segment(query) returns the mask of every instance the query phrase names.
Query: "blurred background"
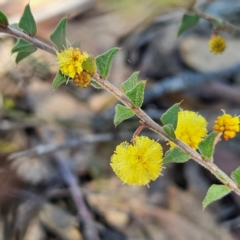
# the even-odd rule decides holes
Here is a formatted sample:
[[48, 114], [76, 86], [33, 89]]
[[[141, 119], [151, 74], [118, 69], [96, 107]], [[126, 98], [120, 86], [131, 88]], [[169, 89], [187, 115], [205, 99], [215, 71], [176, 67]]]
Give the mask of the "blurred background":
[[[83, 194], [88, 213], [92, 218], [101, 239], [128, 240], [229, 240], [240, 239], [240, 197], [232, 194], [210, 205], [206, 210], [202, 211], [201, 203], [210, 185], [218, 182], [211, 174], [192, 161], [182, 164], [169, 164], [164, 170], [162, 176], [150, 184], [150, 188], [123, 185], [110, 168], [110, 158], [117, 144], [130, 140], [139, 123], [137, 118], [129, 119], [115, 128], [113, 123], [114, 109], [117, 102], [115, 98], [105, 91], [92, 88], [78, 89], [71, 83], [62, 85], [53, 93], [51, 84], [58, 69], [55, 56], [40, 50], [16, 65], [11, 50], [17, 39], [1, 34], [0, 45], [0, 240], [75, 240], [86, 239], [84, 233], [86, 226], [76, 199], [79, 191]], [[140, 79], [147, 79], [145, 98], [143, 108], [156, 122], [164, 111], [175, 103], [183, 100], [181, 108], [196, 111], [206, 117], [209, 123], [209, 131], [212, 131], [214, 119], [221, 114], [221, 108], [231, 114], [240, 115], [240, 40], [238, 35], [221, 34], [227, 40], [227, 48], [222, 55], [211, 54], [208, 49], [208, 44], [212, 31], [211, 25], [202, 19], [194, 29], [187, 31], [177, 39], [176, 33], [182, 16], [186, 10], [179, 8], [190, 1], [176, 0], [121, 1], [107, 0], [51, 0], [31, 0], [30, 5], [38, 26], [38, 39], [50, 44], [49, 37], [62, 17], [68, 16], [67, 34], [69, 42], [80, 41], [82, 49], [96, 56], [115, 46], [122, 47], [115, 58], [109, 81], [118, 87], [135, 71], [140, 71]], [[236, 25], [240, 25], [240, 2], [235, 0], [198, 0], [196, 7], [207, 13], [223, 18]], [[228, 174], [240, 165], [240, 136], [232, 140], [220, 142], [216, 148], [215, 163]], [[0, 9], [8, 16], [10, 24], [18, 22], [28, 1], [22, 0], [0, 0]], [[166, 142], [153, 132], [144, 129], [143, 134], [159, 140], [167, 149]]]

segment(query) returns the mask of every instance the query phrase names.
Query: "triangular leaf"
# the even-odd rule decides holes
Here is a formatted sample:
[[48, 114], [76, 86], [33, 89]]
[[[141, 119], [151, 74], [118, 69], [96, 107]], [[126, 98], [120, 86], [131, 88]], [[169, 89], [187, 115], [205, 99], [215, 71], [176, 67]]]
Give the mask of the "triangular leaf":
[[15, 61], [17, 64], [24, 59], [30, 55], [38, 49], [34, 49], [36, 50], [22, 52], [18, 52], [16, 57]]
[[74, 48], [79, 48], [80, 50], [81, 46], [81, 41], [77, 41], [72, 44], [70, 45]]
[[160, 119], [161, 121], [164, 125], [168, 124], [172, 124], [174, 129], [175, 130], [176, 130], [178, 119], [179, 104], [180, 105], [178, 102], [177, 104], [175, 104], [171, 107], [164, 113], [162, 115]]
[[4, 26], [8, 26], [9, 25], [8, 20], [5, 14], [1, 11], [0, 12], [0, 25]]
[[211, 160], [213, 155], [215, 146], [214, 142], [216, 137], [218, 133], [219, 132], [213, 132], [211, 133], [198, 144], [198, 148], [201, 154], [205, 159], [210, 160]]
[[138, 83], [134, 88], [127, 92], [126, 91], [126, 96], [130, 99], [134, 106], [138, 108], [141, 107], [142, 104], [144, 99], [144, 92], [145, 84], [146, 82], [144, 81], [142, 81]]
[[115, 112], [114, 121], [115, 126], [116, 126], [122, 122], [123, 121], [129, 118], [130, 118], [135, 115], [135, 112], [133, 110], [126, 107], [122, 105], [118, 104], [117, 104], [115, 108]]
[[131, 90], [136, 86], [139, 73], [140, 72], [134, 72], [127, 80], [123, 82], [121, 88], [122, 86], [122, 89], [125, 93], [130, 90]]
[[68, 81], [68, 77], [67, 77], [60, 72], [62, 71], [58, 71], [58, 72], [53, 81], [52, 86], [53, 90], [57, 90], [55, 89], [60, 86], [62, 84]]
[[178, 30], [177, 36], [179, 36], [185, 31], [193, 27], [197, 24], [199, 20], [199, 16], [193, 13], [187, 13], [183, 15], [180, 26]]
[[34, 45], [23, 39], [19, 38], [17, 42], [14, 46], [11, 51], [12, 54], [16, 52], [33, 52], [37, 50], [37, 49]]
[[22, 16], [18, 25], [24, 32], [32, 36], [35, 36], [37, 33], [37, 26], [34, 18], [31, 11], [30, 6], [31, 5], [27, 4], [24, 10], [24, 12]]
[[98, 89], [102, 89], [101, 85], [98, 83], [93, 79], [91, 79], [91, 84], [94, 88]]
[[237, 184], [239, 188], [240, 186], [240, 167], [239, 167], [231, 173], [231, 177]]
[[112, 64], [113, 59], [116, 54], [119, 50], [120, 49], [116, 47], [109, 50], [103, 54], [100, 55], [96, 57], [96, 62], [99, 73], [103, 78], [107, 78], [110, 72], [110, 71]]
[[166, 124], [168, 125], [164, 125], [163, 128], [164, 132], [169, 136], [171, 140], [175, 140], [176, 138], [173, 126], [172, 124]]
[[54, 31], [50, 36], [50, 40], [57, 46], [58, 50], [63, 50], [67, 48], [66, 35], [66, 30], [67, 18], [65, 17], [64, 19], [63, 17], [57, 26]]
[[222, 185], [213, 184], [209, 189], [204, 199], [202, 204], [204, 209], [206, 206], [215, 201], [220, 199], [225, 196], [232, 191], [231, 190], [228, 186]]
[[163, 162], [164, 164], [169, 163], [182, 163], [187, 162], [190, 158], [190, 156], [178, 147], [176, 146], [174, 146], [174, 147], [167, 151], [167, 154], [166, 152], [164, 159], [163, 157]]

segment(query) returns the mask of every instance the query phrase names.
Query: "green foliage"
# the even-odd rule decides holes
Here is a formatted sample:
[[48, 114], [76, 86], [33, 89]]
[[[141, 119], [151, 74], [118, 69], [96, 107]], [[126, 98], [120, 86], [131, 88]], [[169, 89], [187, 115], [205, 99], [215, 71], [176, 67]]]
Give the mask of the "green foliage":
[[18, 63], [22, 60], [27, 57], [31, 54], [37, 50], [37, 48], [35, 46], [23, 39], [19, 38], [17, 42], [13, 48], [12, 48], [11, 52], [12, 54], [17, 52], [17, 56], [16, 57], [15, 62]]
[[127, 92], [126, 91], [126, 96], [130, 99], [134, 106], [138, 108], [141, 107], [142, 103], [143, 103], [144, 95], [145, 81], [142, 81], [140, 82], [133, 88]]
[[14, 30], [20, 31], [23, 32], [23, 31], [20, 27], [19, 29], [18, 23], [12, 23], [14, 24], [10, 24], [8, 27]]
[[225, 196], [232, 191], [231, 190], [228, 186], [222, 185], [213, 184], [209, 189], [204, 199], [202, 204], [203, 208], [205, 208], [211, 203], [215, 201], [220, 199]]
[[5, 14], [1, 11], [0, 12], [0, 25], [4, 26], [8, 26], [9, 25], [8, 20]]
[[180, 26], [177, 33], [177, 36], [179, 36], [185, 31], [189, 29], [194, 27], [198, 22], [199, 20], [199, 16], [193, 13], [189, 13], [191, 12], [184, 14], [182, 18]]
[[240, 167], [239, 167], [231, 173], [231, 177], [237, 184], [239, 188], [240, 185]]
[[18, 25], [23, 31], [29, 35], [34, 36], [37, 34], [37, 26], [34, 18], [31, 11], [30, 6], [31, 5], [27, 4], [24, 10], [24, 12], [22, 16]]
[[164, 158], [163, 157], [163, 162], [164, 164], [169, 163], [182, 163], [187, 162], [190, 158], [190, 156], [179, 148], [180, 147], [175, 146], [174, 147], [167, 151]]
[[70, 45], [74, 48], [79, 48], [80, 50], [81, 46], [81, 42], [79, 41], [77, 41], [72, 44]]
[[135, 112], [133, 110], [126, 107], [122, 105], [118, 104], [117, 104], [115, 108], [114, 125], [117, 126], [119, 124], [123, 121], [129, 118], [130, 118], [135, 115]]
[[56, 45], [58, 50], [60, 51], [65, 49], [67, 48], [66, 35], [66, 30], [67, 18], [65, 17], [64, 19], [63, 17], [53, 32], [50, 36], [50, 40]]
[[110, 72], [113, 60], [114, 57], [119, 50], [119, 48], [115, 47], [100, 55], [96, 57], [96, 63], [99, 73], [103, 78], [107, 78]]
[[201, 154], [205, 159], [210, 160], [211, 160], [213, 155], [215, 146], [214, 142], [216, 137], [218, 133], [219, 132], [213, 132], [211, 133], [204, 139], [199, 143], [198, 148]]
[[102, 89], [102, 86], [99, 84], [93, 79], [91, 79], [91, 84], [94, 88], [98, 89]]
[[165, 133], [169, 136], [171, 140], [175, 140], [176, 138], [173, 125], [171, 124], [167, 124], [163, 126], [163, 129]]
[[127, 80], [123, 82], [121, 88], [122, 86], [122, 89], [124, 92], [125, 93], [130, 90], [131, 90], [136, 86], [139, 73], [140, 72], [134, 72]]
[[96, 73], [96, 64], [95, 60], [93, 56], [89, 56], [82, 64], [82, 66], [83, 70], [84, 70], [92, 76]]
[[62, 84], [68, 81], [68, 78], [62, 74], [60, 70], [59, 70], [53, 81], [52, 86], [53, 90], [56, 90], [57, 88], [58, 87]]
[[177, 104], [175, 104], [171, 107], [163, 114], [162, 115], [160, 119], [161, 121], [164, 125], [168, 124], [172, 124], [172, 125], [174, 129], [175, 130], [176, 130], [178, 119], [179, 104], [180, 105], [178, 102]]

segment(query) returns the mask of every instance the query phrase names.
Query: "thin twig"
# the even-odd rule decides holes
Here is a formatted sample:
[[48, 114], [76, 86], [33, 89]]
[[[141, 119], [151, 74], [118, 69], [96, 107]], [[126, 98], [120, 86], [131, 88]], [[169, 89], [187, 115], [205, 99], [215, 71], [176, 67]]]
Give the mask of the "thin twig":
[[79, 182], [75, 175], [72, 173], [70, 169], [66, 159], [63, 158], [62, 154], [58, 153], [55, 153], [54, 156], [57, 163], [62, 176], [65, 182], [69, 187], [70, 192], [78, 212], [78, 214], [80, 218], [83, 223], [83, 231], [85, 236], [87, 240], [100, 240], [100, 239], [97, 232], [96, 226], [88, 209], [85, 203], [83, 198], [83, 194], [80, 187], [79, 186]]
[[233, 33], [237, 33], [240, 34], [240, 28], [232, 24], [225, 20], [218, 18], [215, 17], [198, 10], [199, 9], [193, 8], [190, 10], [193, 12], [201, 18], [202, 18], [214, 24], [214, 22], [218, 23], [220, 26], [215, 30], [220, 30], [229, 32]]

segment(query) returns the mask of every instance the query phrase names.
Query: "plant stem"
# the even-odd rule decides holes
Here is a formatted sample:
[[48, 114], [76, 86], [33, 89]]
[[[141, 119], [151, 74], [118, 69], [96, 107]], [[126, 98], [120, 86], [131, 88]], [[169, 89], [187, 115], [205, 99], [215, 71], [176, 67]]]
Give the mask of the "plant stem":
[[50, 53], [54, 55], [56, 55], [56, 52], [54, 48], [32, 36], [29, 35], [19, 30], [14, 29], [9, 27], [5, 27], [0, 25], [0, 32], [10, 35], [16, 38], [21, 38], [33, 44], [38, 48]]
[[225, 20], [209, 15], [195, 8], [192, 8], [190, 11], [194, 13], [199, 16], [199, 17], [204, 19], [212, 23], [216, 22], [220, 23], [221, 27], [220, 25], [219, 30], [225, 31], [233, 33], [237, 33], [240, 34], [240, 28], [232, 24]]

